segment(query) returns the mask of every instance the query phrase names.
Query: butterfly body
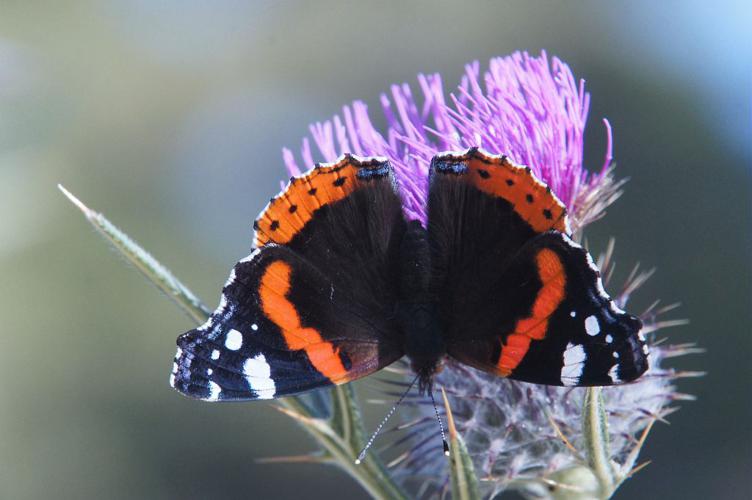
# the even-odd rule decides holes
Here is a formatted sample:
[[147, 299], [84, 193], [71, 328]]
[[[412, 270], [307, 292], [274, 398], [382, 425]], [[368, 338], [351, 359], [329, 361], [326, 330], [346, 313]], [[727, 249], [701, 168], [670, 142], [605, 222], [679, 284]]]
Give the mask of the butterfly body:
[[410, 221], [401, 247], [400, 292], [397, 307], [397, 317], [405, 340], [404, 349], [406, 355], [409, 359], [412, 370], [419, 376], [419, 390], [424, 391], [430, 389], [433, 375], [436, 373], [447, 350], [439, 314], [436, 294], [431, 292], [431, 252], [427, 231], [418, 221]]
[[347, 154], [335, 164], [318, 166], [293, 180], [263, 211], [255, 223], [254, 252], [237, 263], [225, 285], [218, 308], [205, 324], [180, 336], [170, 384], [188, 396], [214, 401], [268, 399], [362, 378], [407, 355], [422, 391], [428, 391], [445, 358], [497, 375], [535, 383], [572, 386], [620, 384], [636, 379], [647, 369], [647, 349], [638, 319], [620, 310], [603, 289], [600, 274], [588, 253], [571, 239], [565, 207], [529, 169], [516, 166], [503, 157], [472, 150], [438, 155], [431, 164], [425, 222], [404, 220], [397, 186], [389, 163], [381, 158], [361, 159]]

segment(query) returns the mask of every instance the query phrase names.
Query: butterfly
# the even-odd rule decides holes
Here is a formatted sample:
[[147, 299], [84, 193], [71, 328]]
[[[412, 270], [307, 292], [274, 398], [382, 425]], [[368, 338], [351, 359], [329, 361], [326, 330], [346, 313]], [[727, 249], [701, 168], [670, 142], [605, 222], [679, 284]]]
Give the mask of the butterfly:
[[639, 319], [621, 310], [604, 290], [599, 271], [588, 252], [572, 240], [566, 208], [530, 168], [514, 165], [509, 159], [472, 148], [464, 152], [435, 155], [430, 164], [425, 224], [405, 218], [393, 169], [385, 158], [361, 158], [347, 153], [333, 164], [320, 164], [290, 182], [263, 210], [254, 224], [254, 251], [236, 264], [223, 288], [219, 306], [203, 325], [180, 336], [169, 383], [184, 395], [211, 401], [272, 399], [363, 378], [406, 356], [423, 392], [431, 391], [434, 378], [447, 358], [483, 371], [521, 381], [558, 386], [608, 386], [633, 381], [648, 369], [648, 350]]

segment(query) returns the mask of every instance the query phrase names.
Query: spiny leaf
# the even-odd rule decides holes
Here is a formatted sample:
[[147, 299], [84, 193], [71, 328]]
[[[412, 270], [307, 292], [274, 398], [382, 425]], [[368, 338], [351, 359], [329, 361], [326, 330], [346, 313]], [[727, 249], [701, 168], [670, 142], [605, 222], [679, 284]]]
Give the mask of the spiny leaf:
[[149, 281], [153, 283], [187, 313], [192, 319], [200, 324], [211, 312], [200, 300], [167, 269], [133, 240], [110, 222], [100, 213], [93, 211], [60, 184], [57, 185], [60, 190], [85, 216], [104, 238], [144, 275]]
[[365, 443], [365, 433], [363, 425], [361, 413], [356, 401], [354, 391], [350, 384], [334, 386], [331, 392], [332, 406], [332, 426], [345, 440], [353, 450], [359, 451]]
[[278, 456], [258, 458], [254, 460], [255, 463], [260, 464], [288, 464], [303, 463], [326, 464], [328, 465], [333, 463], [333, 459], [325, 454], [306, 454], [304, 455]]

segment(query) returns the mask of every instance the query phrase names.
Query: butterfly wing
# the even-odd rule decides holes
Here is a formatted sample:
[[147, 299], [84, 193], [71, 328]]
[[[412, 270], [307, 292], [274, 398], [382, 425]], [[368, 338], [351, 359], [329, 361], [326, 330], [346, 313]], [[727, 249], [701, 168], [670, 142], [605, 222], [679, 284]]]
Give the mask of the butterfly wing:
[[392, 319], [396, 300], [394, 287], [398, 250], [405, 224], [389, 164], [376, 160], [360, 160], [347, 156], [337, 163], [318, 167], [296, 179], [263, 210], [256, 223], [255, 251], [235, 266], [223, 290], [220, 305], [205, 324], [179, 337], [177, 354], [170, 384], [185, 395], [210, 400], [242, 400], [265, 399], [298, 393], [322, 386], [345, 383], [373, 372], [400, 358], [403, 353], [398, 331]]
[[554, 385], [609, 385], [634, 380], [647, 369], [646, 346], [639, 333], [641, 325], [638, 319], [619, 310], [603, 289], [599, 273], [588, 253], [569, 238], [565, 207], [529, 170], [511, 164], [507, 159], [471, 150], [464, 154], [439, 156], [432, 161], [429, 200], [429, 236], [433, 251], [434, 291], [439, 300], [448, 353], [464, 363], [499, 375], [530, 382]]

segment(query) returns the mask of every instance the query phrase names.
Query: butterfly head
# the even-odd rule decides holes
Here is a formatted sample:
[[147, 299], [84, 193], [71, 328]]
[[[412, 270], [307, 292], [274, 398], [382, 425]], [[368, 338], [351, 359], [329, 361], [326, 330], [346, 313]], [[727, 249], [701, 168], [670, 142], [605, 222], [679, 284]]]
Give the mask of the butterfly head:
[[433, 360], [429, 361], [411, 359], [411, 368], [418, 378], [418, 393], [425, 395], [430, 394], [433, 390], [434, 377], [443, 370], [443, 357], [438, 360]]

